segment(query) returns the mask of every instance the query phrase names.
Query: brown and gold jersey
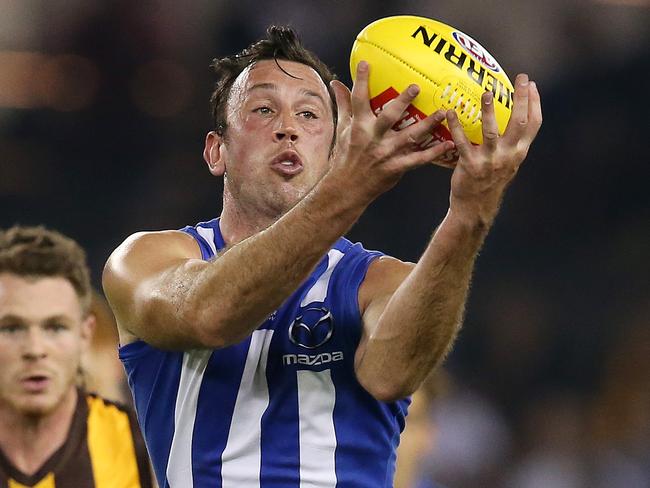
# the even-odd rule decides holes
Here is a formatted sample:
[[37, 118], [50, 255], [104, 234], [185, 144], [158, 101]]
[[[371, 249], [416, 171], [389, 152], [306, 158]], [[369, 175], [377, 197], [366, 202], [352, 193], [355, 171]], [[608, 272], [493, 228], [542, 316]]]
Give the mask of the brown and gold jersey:
[[131, 411], [92, 394], [80, 393], [79, 398], [68, 436], [65, 442], [43, 465], [37, 472], [29, 476], [18, 471], [0, 451], [0, 488], [152, 488], [152, 482], [146, 449], [137, 425], [137, 421]]

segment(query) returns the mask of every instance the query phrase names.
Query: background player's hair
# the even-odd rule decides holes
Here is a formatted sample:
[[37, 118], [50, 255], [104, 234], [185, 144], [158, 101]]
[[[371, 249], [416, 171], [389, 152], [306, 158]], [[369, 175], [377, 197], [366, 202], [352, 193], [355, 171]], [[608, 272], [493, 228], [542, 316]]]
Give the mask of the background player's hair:
[[81, 302], [84, 315], [89, 312], [91, 297], [90, 272], [87, 264], [85, 251], [72, 239], [65, 236], [58, 232], [40, 226], [34, 227], [15, 226], [6, 230], [0, 230], [0, 273], [6, 272], [25, 277], [61, 277], [68, 280], [74, 288]]
[[220, 135], [224, 135], [227, 128], [226, 107], [231, 88], [235, 80], [245, 68], [259, 61], [266, 60], [275, 60], [279, 68], [292, 77], [297, 78], [280, 66], [279, 59], [301, 63], [313, 68], [324, 82], [330, 95], [333, 113], [334, 124], [337, 120], [337, 114], [334, 93], [329, 84], [335, 77], [334, 73], [312, 52], [302, 45], [295, 31], [289, 27], [277, 26], [270, 26], [267, 30], [265, 39], [259, 40], [235, 55], [213, 60], [212, 67], [217, 77], [217, 81], [210, 99], [213, 121], [216, 132]]

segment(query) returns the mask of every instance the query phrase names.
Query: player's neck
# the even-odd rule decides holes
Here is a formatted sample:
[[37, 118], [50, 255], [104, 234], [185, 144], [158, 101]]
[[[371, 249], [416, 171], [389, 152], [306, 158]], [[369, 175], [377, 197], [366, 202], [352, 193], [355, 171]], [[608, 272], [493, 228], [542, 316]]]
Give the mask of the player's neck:
[[4, 405], [0, 406], [0, 447], [5, 456], [16, 469], [29, 476], [35, 473], [64, 443], [69, 431], [77, 401], [77, 390], [73, 386], [60, 403], [52, 412], [42, 416], [25, 415]]
[[261, 212], [254, 208], [249, 208], [237, 202], [225, 192], [224, 194], [223, 209], [220, 220], [220, 229], [227, 246], [232, 246], [257, 233], [267, 228], [280, 218], [281, 215]]

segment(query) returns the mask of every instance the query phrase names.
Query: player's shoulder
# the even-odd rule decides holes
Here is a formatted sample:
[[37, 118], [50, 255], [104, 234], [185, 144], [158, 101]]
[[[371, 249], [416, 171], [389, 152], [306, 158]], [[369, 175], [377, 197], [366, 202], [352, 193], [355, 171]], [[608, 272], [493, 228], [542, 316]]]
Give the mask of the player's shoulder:
[[196, 242], [188, 233], [178, 230], [163, 230], [161, 231], [142, 231], [132, 234], [121, 243], [112, 254], [108, 260], [136, 254], [144, 254], [148, 255], [152, 252], [184, 251], [191, 255], [187, 256], [192, 258], [196, 254], [197, 248]]
[[116, 278], [128, 276], [139, 270], [143, 270], [164, 268], [168, 262], [186, 259], [201, 258], [201, 252], [195, 240], [191, 236], [184, 232], [176, 230], [166, 230], [164, 231], [138, 232], [130, 236], [114, 250], [106, 262], [102, 278], [104, 287], [112, 288], [111, 283], [123, 281]]
[[123, 403], [108, 399], [94, 392], [81, 391], [80, 393], [84, 398], [90, 414], [99, 414], [113, 416], [125, 416], [130, 419], [133, 418], [135, 413], [133, 408]]
[[359, 290], [359, 303], [362, 310], [365, 310], [366, 305], [379, 297], [390, 295], [395, 291], [411, 272], [415, 265], [414, 263], [408, 262], [389, 256], [384, 255], [372, 261], [368, 267], [365, 277]]
[[143, 488], [152, 486], [145, 443], [140, 430], [134, 409], [126, 404], [107, 399], [97, 394], [80, 389], [80, 407], [86, 414], [85, 424], [86, 442], [91, 459], [94, 478], [98, 485], [125, 486]]
[[131, 406], [105, 398], [95, 393], [84, 391], [79, 392], [85, 401], [88, 428], [93, 432], [99, 434], [107, 440], [112, 439], [117, 441], [132, 438], [139, 435], [135, 410]]
[[388, 282], [397, 280], [401, 282], [410, 272], [414, 268], [415, 264], [410, 262], [403, 261], [391, 256], [383, 255], [372, 261], [369, 265], [365, 281], [372, 282]]

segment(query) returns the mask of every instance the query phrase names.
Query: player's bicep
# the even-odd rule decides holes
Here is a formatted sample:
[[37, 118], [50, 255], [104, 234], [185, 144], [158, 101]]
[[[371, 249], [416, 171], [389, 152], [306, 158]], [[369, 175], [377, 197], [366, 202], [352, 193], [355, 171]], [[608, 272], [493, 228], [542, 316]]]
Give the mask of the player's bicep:
[[153, 345], [168, 347], [176, 343], [183, 344], [185, 336], [191, 336], [193, 332], [184, 325], [184, 319], [177, 314], [180, 310], [179, 304], [183, 299], [183, 287], [191, 275], [207, 265], [201, 258], [199, 247], [192, 237], [181, 232], [170, 231], [166, 232], [146, 233], [134, 234], [113, 252], [106, 264], [102, 278], [104, 291], [114, 313], [120, 329], [121, 337], [140, 338]]
[[362, 321], [362, 335], [355, 356], [355, 368], [359, 373], [358, 368], [365, 353], [365, 349], [368, 341], [373, 335], [379, 323], [384, 310], [390, 301], [393, 295], [415, 266], [413, 263], [407, 263], [391, 257], [382, 257], [372, 263], [368, 269], [366, 276], [359, 290], [359, 302]]

